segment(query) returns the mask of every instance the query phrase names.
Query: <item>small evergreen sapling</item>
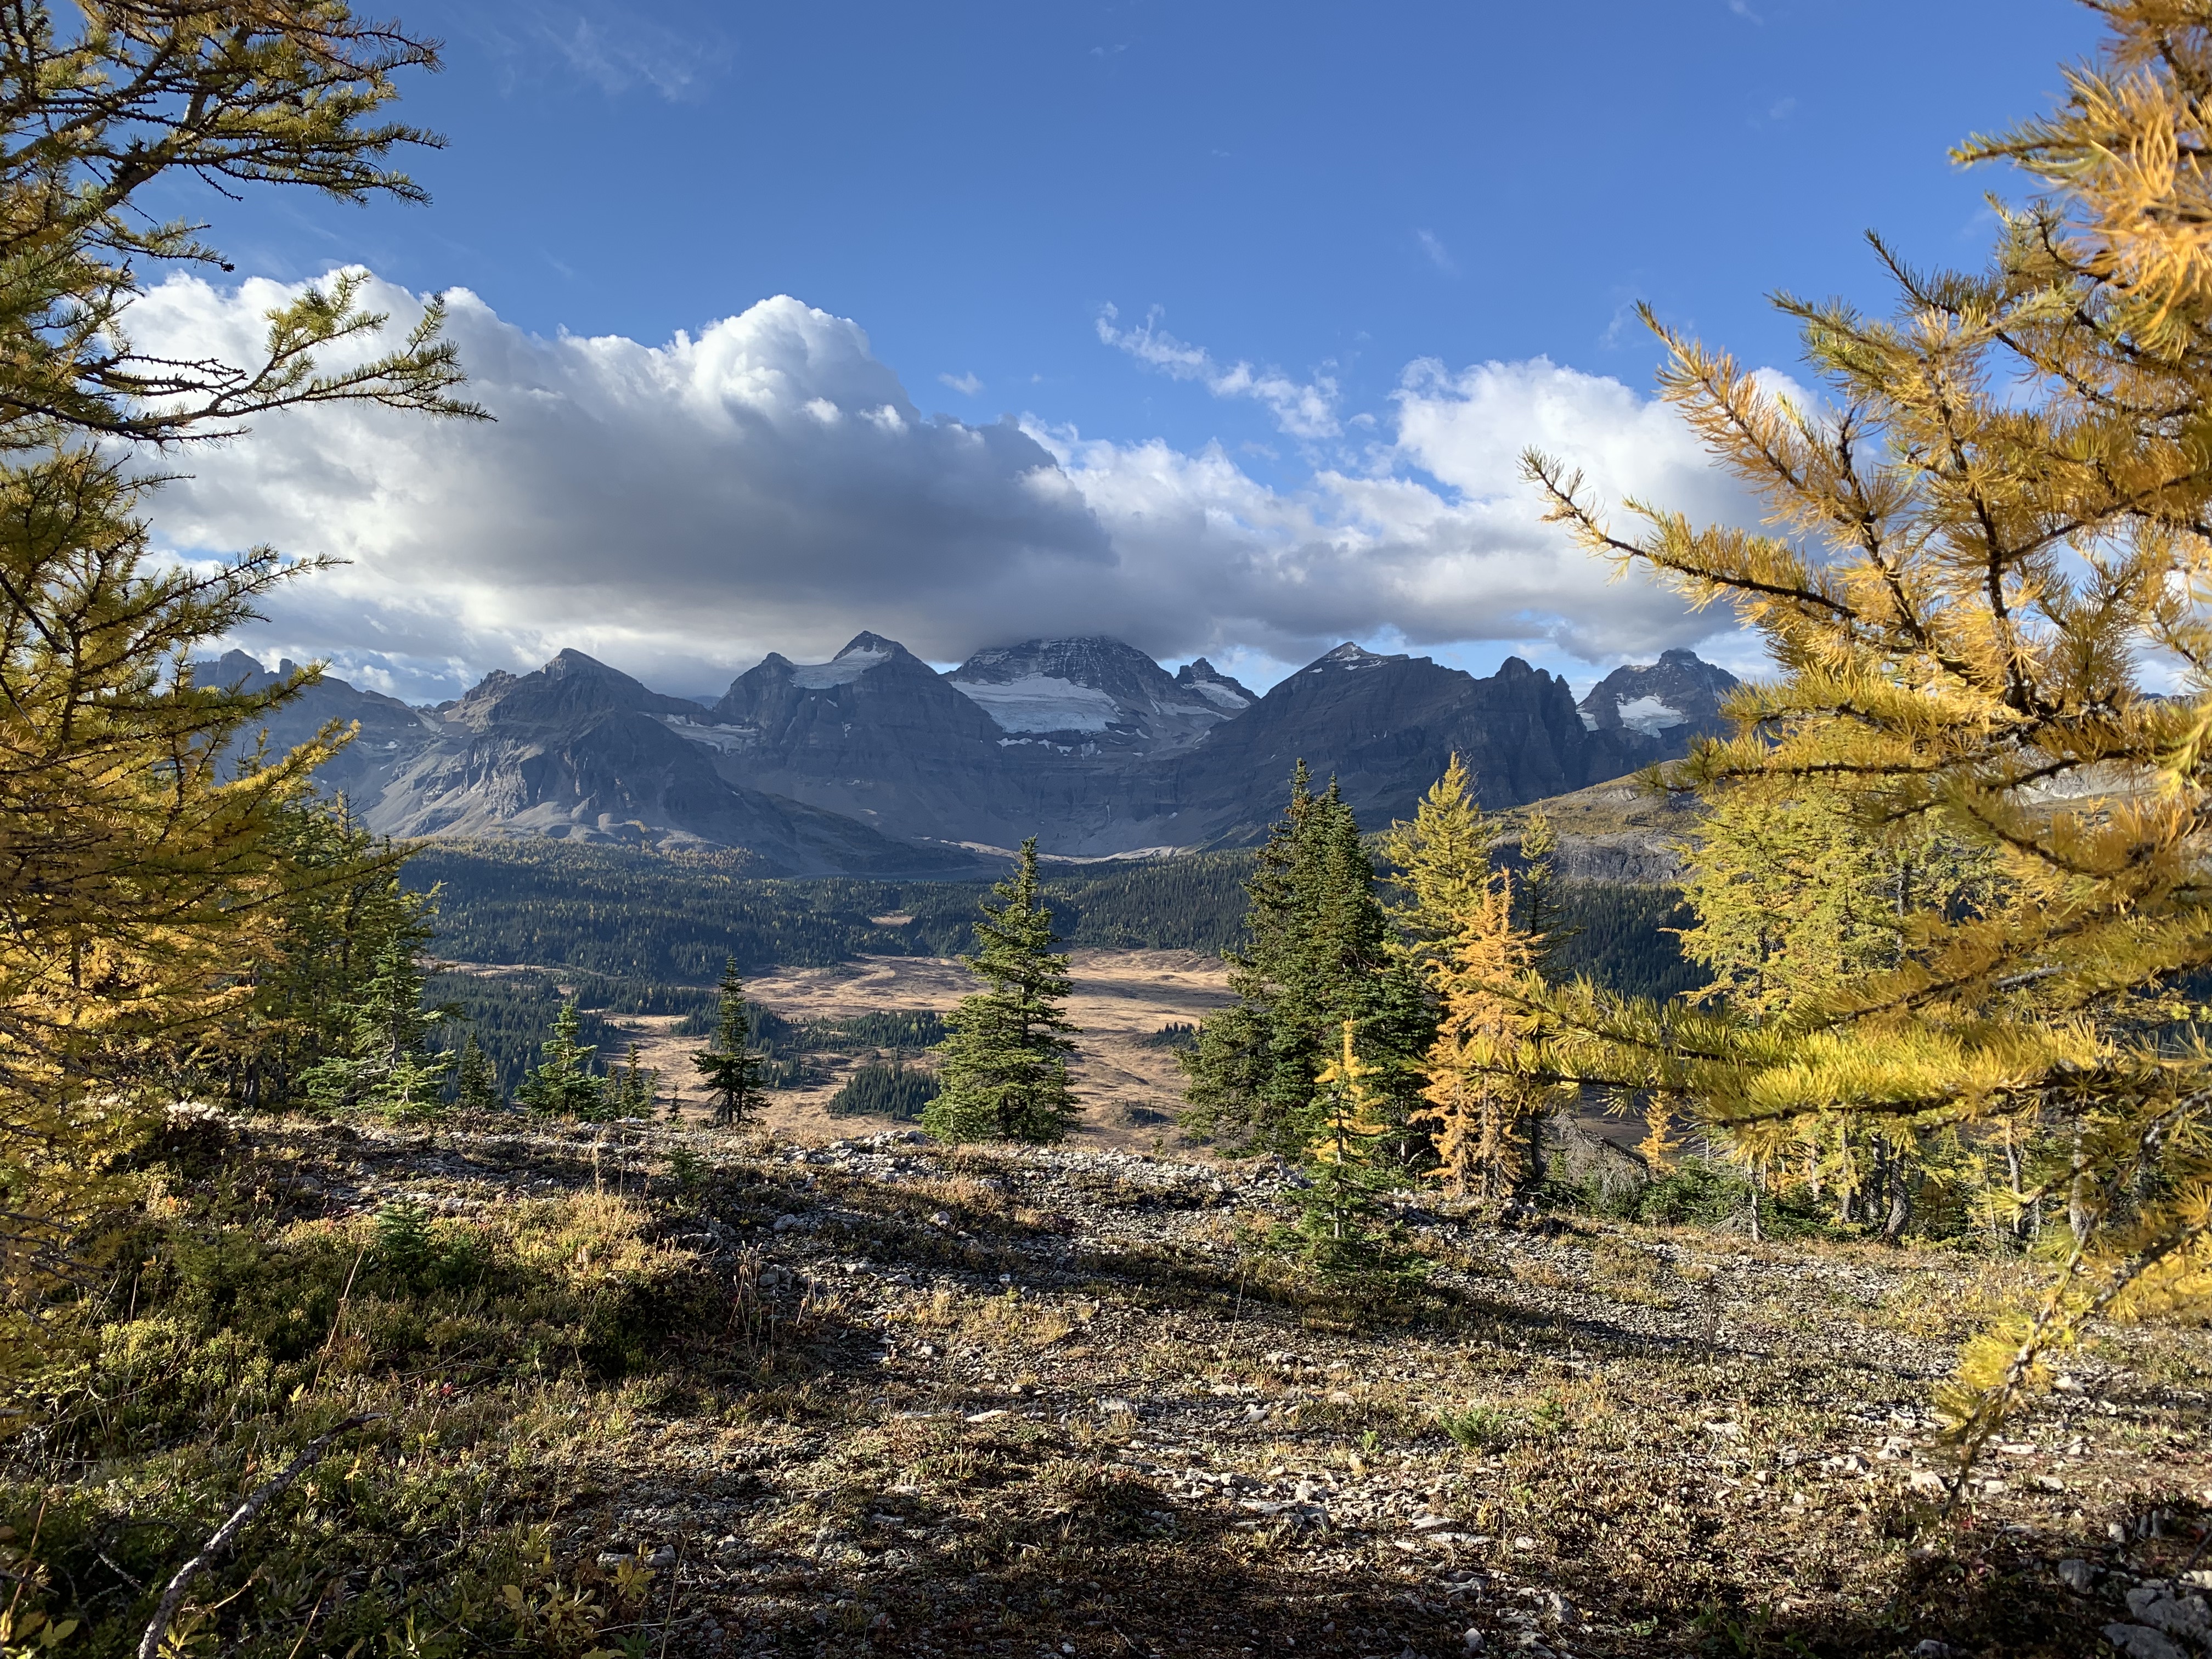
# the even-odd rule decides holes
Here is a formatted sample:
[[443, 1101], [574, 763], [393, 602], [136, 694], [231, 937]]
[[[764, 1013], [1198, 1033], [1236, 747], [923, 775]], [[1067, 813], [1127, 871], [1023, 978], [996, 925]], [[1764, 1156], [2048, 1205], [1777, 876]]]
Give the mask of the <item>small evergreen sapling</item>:
[[719, 1127], [735, 1127], [748, 1122], [763, 1105], [765, 1093], [761, 1079], [763, 1055], [751, 1046], [751, 1021], [734, 957], [727, 960], [719, 987], [719, 1026], [712, 1045], [692, 1054], [694, 1066], [701, 1074], [714, 1101], [714, 1121]]
[[350, 1029], [348, 1054], [325, 1060], [301, 1074], [301, 1084], [311, 1103], [325, 1110], [369, 1109], [398, 1120], [435, 1115], [441, 1108], [441, 1091], [454, 1056], [432, 1051], [428, 1038], [447, 1012], [422, 1006], [423, 976], [412, 937], [394, 936], [379, 954], [373, 973], [342, 1017]]
[[1305, 1150], [1311, 1182], [1296, 1194], [1300, 1216], [1294, 1231], [1297, 1245], [1313, 1267], [1326, 1279], [1374, 1280], [1402, 1275], [1407, 1267], [1381, 1213], [1381, 1196], [1390, 1183], [1378, 1152], [1390, 1127], [1378, 1116], [1376, 1095], [1369, 1083], [1379, 1068], [1361, 1060], [1355, 1048], [1355, 1022], [1346, 1019], [1340, 1025], [1339, 1049], [1316, 1077], [1314, 1133]]
[[601, 1116], [605, 1109], [604, 1081], [589, 1069], [597, 1047], [579, 1042], [580, 1016], [574, 1002], [563, 1005], [542, 1048], [544, 1060], [529, 1073], [517, 1094], [518, 1103], [530, 1111], [548, 1115], [590, 1120]]
[[495, 1071], [489, 1058], [471, 1031], [465, 1036], [455, 1071], [457, 1104], [465, 1110], [477, 1111], [498, 1110], [503, 1106]]
[[923, 1127], [941, 1140], [996, 1139], [1044, 1143], [1062, 1139], [1080, 1112], [1067, 1077], [1073, 1030], [1061, 1006], [1069, 993], [1067, 958], [1053, 953], [1052, 915], [1040, 899], [1035, 836], [1024, 842], [1013, 876], [997, 884], [975, 929], [979, 949], [965, 963], [989, 988], [966, 998], [946, 1022], [949, 1034], [940, 1050], [940, 1091], [923, 1112]]
[[623, 1066], [610, 1073], [607, 1081], [607, 1092], [614, 1116], [650, 1118], [658, 1091], [659, 1072], [642, 1066], [640, 1046], [634, 1041], [628, 1047]]

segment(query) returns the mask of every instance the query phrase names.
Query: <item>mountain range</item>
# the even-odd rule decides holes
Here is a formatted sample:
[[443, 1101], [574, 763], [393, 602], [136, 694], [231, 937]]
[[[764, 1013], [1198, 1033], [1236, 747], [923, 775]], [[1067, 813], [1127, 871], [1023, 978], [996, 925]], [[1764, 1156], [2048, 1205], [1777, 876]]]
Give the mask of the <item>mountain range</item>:
[[[1696, 736], [1720, 730], [1719, 702], [1735, 679], [1686, 650], [1613, 671], [1577, 705], [1565, 680], [1510, 658], [1489, 677], [1344, 643], [1260, 696], [1200, 659], [1171, 674], [1141, 650], [1109, 638], [1039, 640], [985, 650], [943, 674], [893, 641], [864, 631], [827, 663], [798, 664], [773, 653], [712, 703], [663, 695], [578, 651], [564, 650], [532, 674], [495, 672], [457, 701], [421, 708], [327, 676], [269, 722], [272, 747], [301, 742], [327, 720], [359, 721], [359, 736], [325, 769], [325, 787], [344, 792], [369, 827], [396, 837], [535, 836], [652, 846], [743, 848], [763, 874], [956, 875], [1034, 834], [1044, 853], [1076, 859], [1252, 844], [1279, 814], [1293, 767], [1303, 759], [1319, 784], [1334, 776], [1364, 826], [1404, 817], [1455, 751], [1471, 766], [1482, 805], [1500, 809], [1584, 787], [1685, 752]], [[234, 651], [198, 669], [203, 679], [258, 687], [272, 677], [253, 657]]]

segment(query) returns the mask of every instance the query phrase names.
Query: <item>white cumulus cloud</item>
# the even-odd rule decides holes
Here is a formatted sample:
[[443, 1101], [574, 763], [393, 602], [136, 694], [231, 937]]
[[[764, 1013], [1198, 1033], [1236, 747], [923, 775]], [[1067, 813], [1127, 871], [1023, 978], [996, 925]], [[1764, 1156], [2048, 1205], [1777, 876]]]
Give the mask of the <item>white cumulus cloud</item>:
[[[351, 562], [283, 592], [242, 642], [269, 655], [328, 656], [343, 674], [416, 698], [453, 695], [487, 668], [530, 666], [565, 645], [586, 650], [668, 690], [709, 693], [768, 650], [819, 659], [865, 626], [939, 661], [1037, 635], [1111, 633], [1164, 658], [1237, 650], [1294, 664], [1346, 637], [1427, 645], [1492, 641], [1596, 664], [1707, 637], [1717, 624], [1636, 578], [1619, 583], [1547, 526], [1513, 459], [1531, 441], [1588, 468], [1596, 486], [1741, 520], [1747, 513], [1669, 414], [1614, 381], [1542, 362], [1408, 368], [1379, 441], [1358, 466], [1321, 467], [1293, 489], [1262, 484], [1215, 445], [1191, 453], [1159, 442], [1109, 442], [1040, 420], [980, 425], [922, 415], [858, 325], [782, 296], [663, 343], [525, 333], [466, 292], [450, 295], [452, 333], [492, 424], [441, 423], [371, 409], [318, 408], [265, 418], [250, 437], [185, 457], [188, 477], [161, 488], [153, 517], [167, 545], [202, 557], [262, 542]], [[139, 348], [170, 357], [250, 356], [264, 313], [298, 290], [257, 280], [228, 291], [180, 276], [133, 308]], [[420, 310], [413, 295], [375, 282], [369, 298], [404, 328]], [[1203, 352], [1153, 331], [1128, 331], [1159, 353]]]

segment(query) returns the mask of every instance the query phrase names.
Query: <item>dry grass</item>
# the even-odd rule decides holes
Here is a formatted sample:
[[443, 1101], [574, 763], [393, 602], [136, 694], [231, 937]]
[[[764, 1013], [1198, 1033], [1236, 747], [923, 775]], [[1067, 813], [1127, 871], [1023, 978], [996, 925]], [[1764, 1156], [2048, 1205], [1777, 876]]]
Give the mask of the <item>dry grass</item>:
[[[574, 1655], [641, 1638], [680, 1655], [1020, 1656], [1457, 1655], [1472, 1627], [1492, 1651], [1884, 1659], [1937, 1640], [1960, 1655], [2046, 1659], [2090, 1651], [2129, 1583], [2179, 1565], [2203, 1516], [2212, 1340], [2194, 1329], [2110, 1332], [2069, 1359], [2065, 1388], [2015, 1427], [1950, 1521], [1929, 1488], [1946, 1466], [1926, 1405], [1954, 1334], [2019, 1279], [2020, 1267], [1848, 1245], [1790, 1249], [1700, 1234], [1578, 1225], [1547, 1237], [1417, 1217], [1435, 1276], [1426, 1300], [1379, 1324], [1327, 1305], [1250, 1248], [1271, 1207], [1264, 1188], [1213, 1172], [899, 1148], [808, 1164], [758, 1141], [697, 1138], [708, 1172], [692, 1193], [643, 1176], [667, 1167], [667, 1132], [621, 1131], [592, 1158], [586, 1138], [452, 1132], [439, 1143], [295, 1129], [263, 1135], [256, 1156], [322, 1190], [327, 1217], [241, 1198], [270, 1182], [172, 1186], [166, 1215], [118, 1258], [154, 1263], [106, 1304], [96, 1361], [53, 1382], [49, 1429], [16, 1446], [6, 1518], [25, 1536], [42, 1512], [49, 1604], [86, 1603], [85, 1654], [118, 1653], [141, 1586], [157, 1583], [267, 1461], [345, 1409], [388, 1416], [316, 1474], [209, 1587], [209, 1632], [247, 1659], [438, 1651], [406, 1633], [469, 1632], [461, 1651]], [[376, 1209], [399, 1190], [459, 1206], [433, 1225], [438, 1254], [404, 1280], [378, 1267]], [[2087, 1595], [2058, 1582], [2059, 1559], [2094, 1564]]]

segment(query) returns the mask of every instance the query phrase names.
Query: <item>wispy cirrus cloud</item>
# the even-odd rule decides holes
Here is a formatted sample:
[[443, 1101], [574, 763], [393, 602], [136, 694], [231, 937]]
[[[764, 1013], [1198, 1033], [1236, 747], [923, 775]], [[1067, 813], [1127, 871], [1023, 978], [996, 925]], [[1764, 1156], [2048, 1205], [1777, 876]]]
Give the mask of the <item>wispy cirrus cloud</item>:
[[1096, 324], [1099, 339], [1176, 380], [1200, 382], [1216, 398], [1251, 399], [1267, 407], [1285, 434], [1310, 441], [1337, 437], [1343, 430], [1336, 411], [1340, 389], [1334, 377], [1322, 374], [1302, 383], [1276, 369], [1256, 369], [1246, 361], [1223, 366], [1204, 348], [1184, 343], [1158, 326], [1161, 310], [1155, 307], [1139, 325], [1119, 327], [1119, 311], [1110, 303], [1103, 308]]
[[681, 27], [662, 21], [650, 11], [611, 0], [522, 0], [506, 5], [493, 0], [471, 5], [465, 1], [456, 7], [459, 21], [501, 65], [501, 85], [509, 91], [536, 78], [544, 64], [556, 64], [612, 98], [641, 90], [670, 102], [690, 102], [704, 97], [727, 75], [737, 59], [736, 42], [715, 27], [689, 19]]

